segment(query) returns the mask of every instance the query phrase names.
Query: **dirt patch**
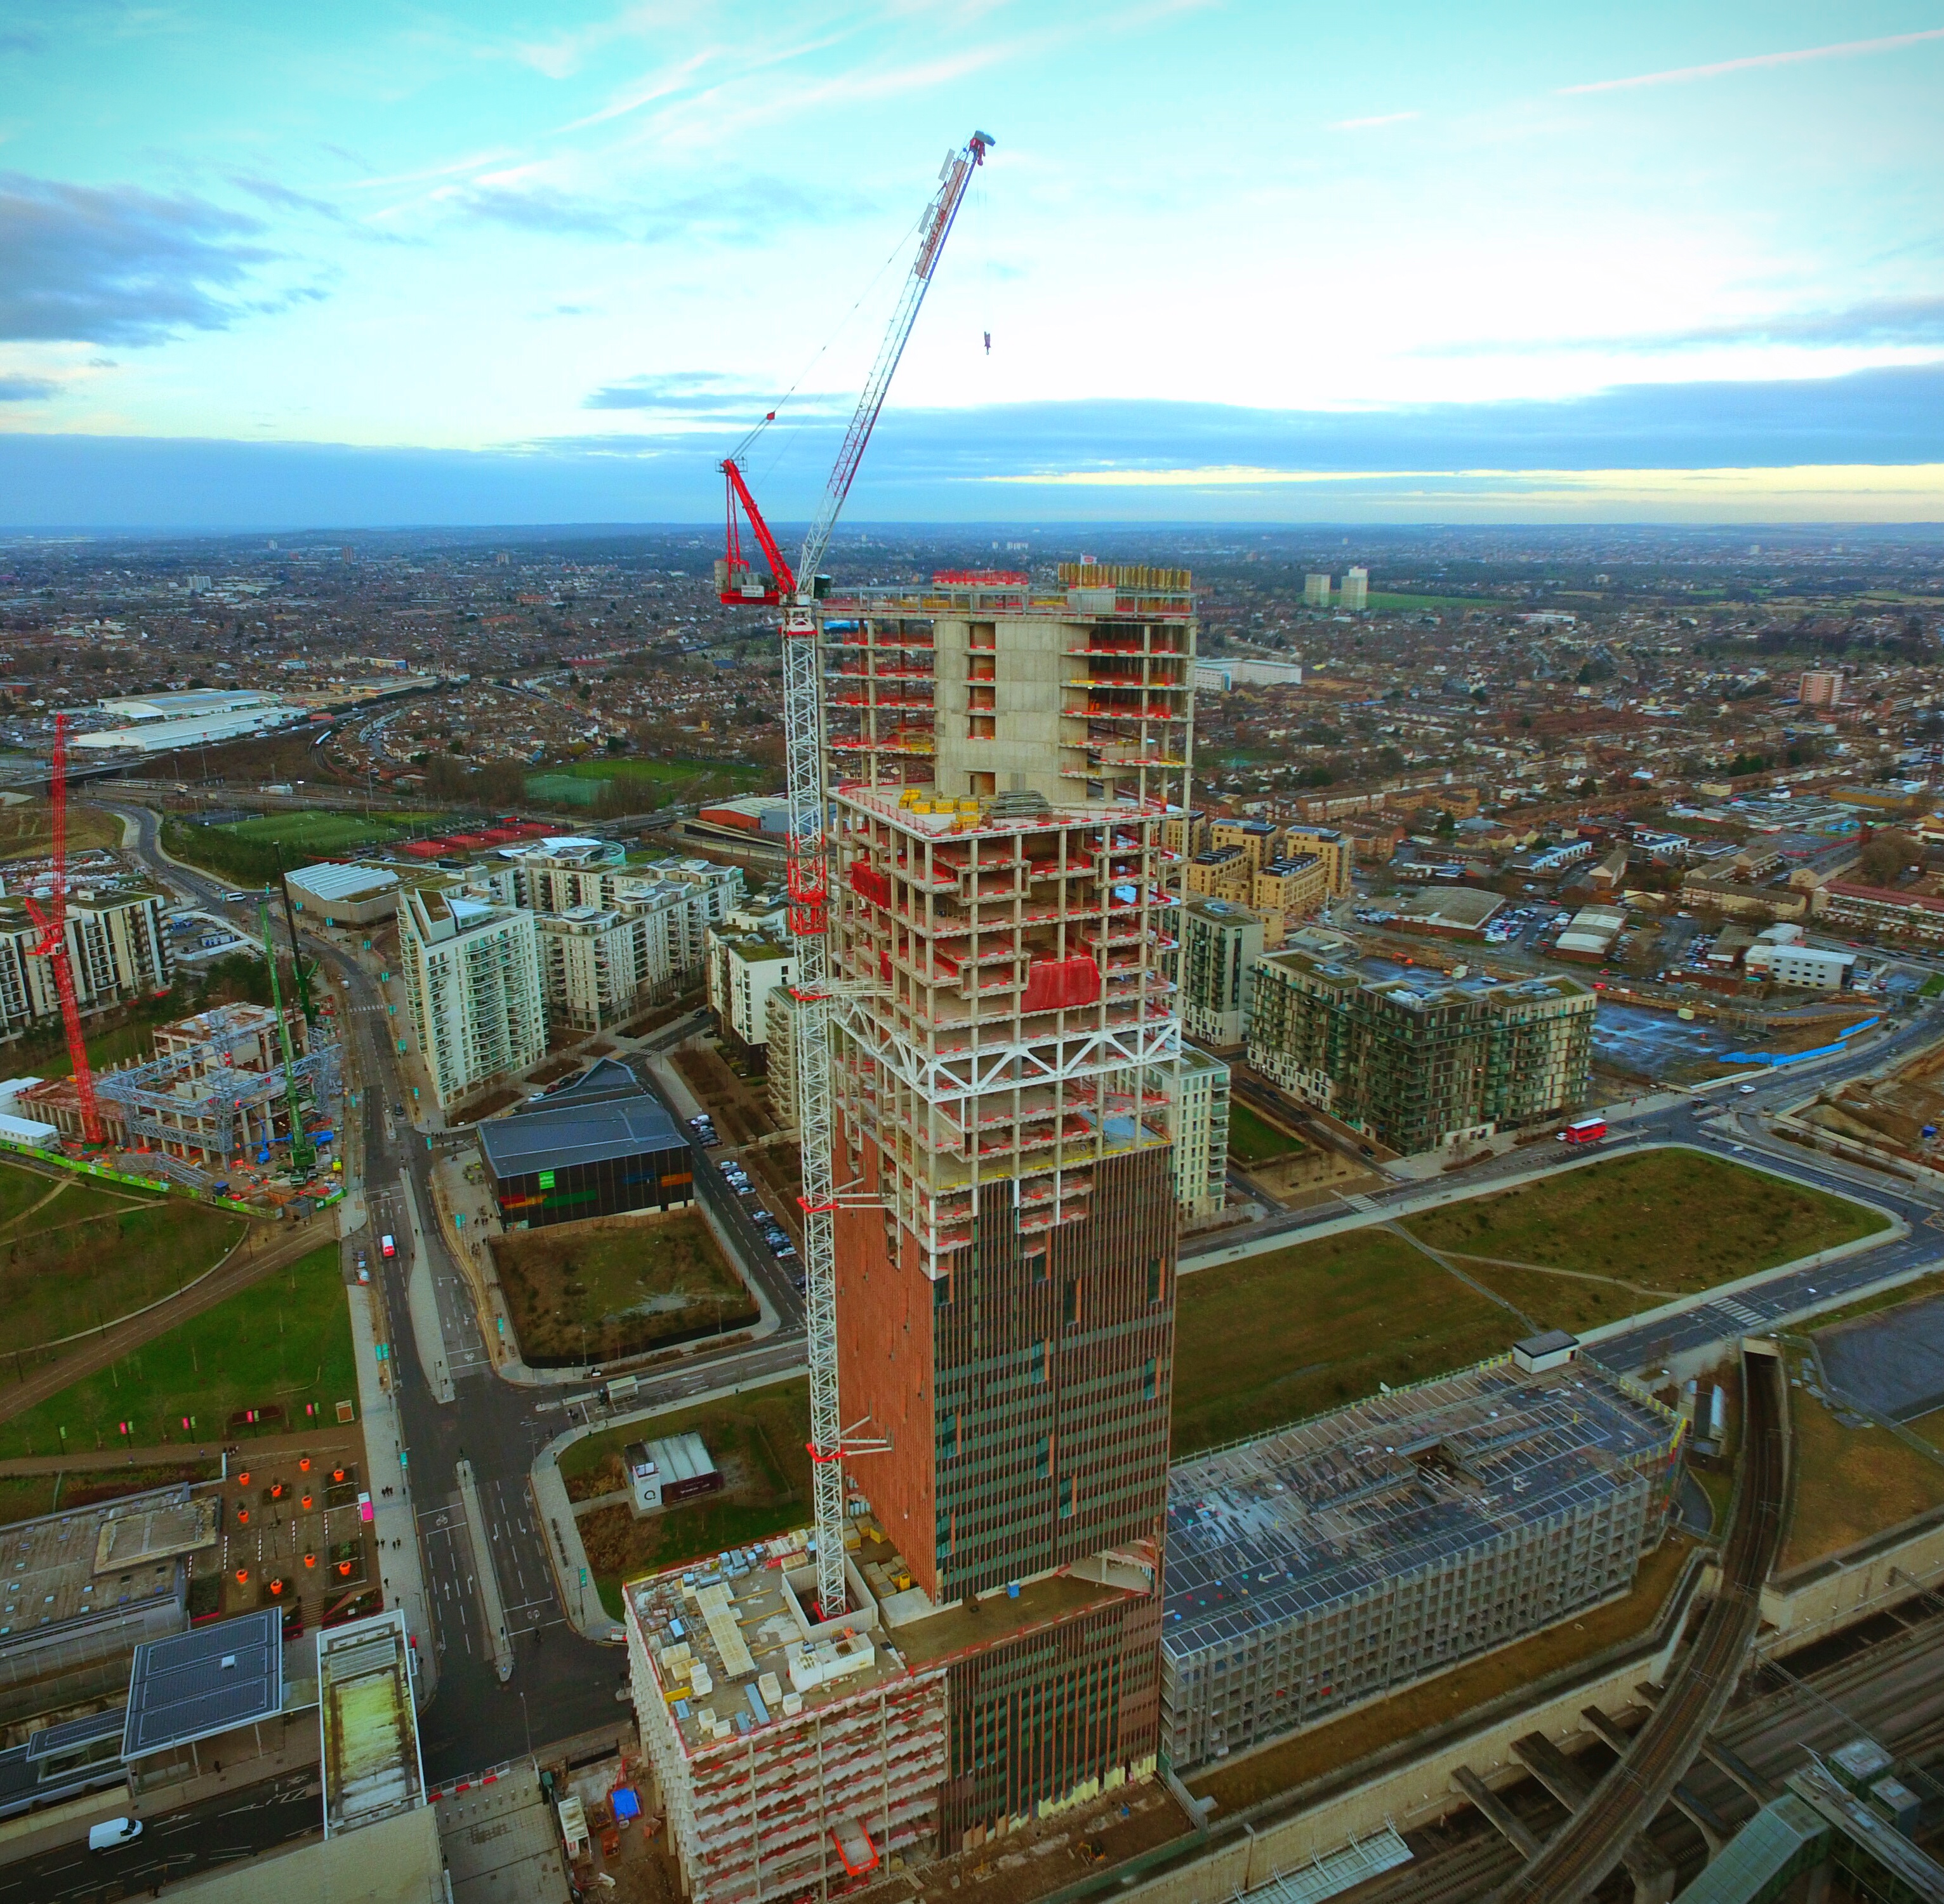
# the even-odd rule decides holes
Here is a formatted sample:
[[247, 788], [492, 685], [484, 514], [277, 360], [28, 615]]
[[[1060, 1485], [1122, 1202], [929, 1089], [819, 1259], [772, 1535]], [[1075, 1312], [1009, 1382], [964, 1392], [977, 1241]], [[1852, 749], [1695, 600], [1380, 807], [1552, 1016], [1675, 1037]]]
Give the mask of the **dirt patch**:
[[220, 1472], [220, 1463], [192, 1461], [172, 1465], [97, 1472], [70, 1470], [60, 1493], [59, 1504], [63, 1509], [80, 1508], [179, 1483], [213, 1479]]
[[455, 1108], [446, 1114], [447, 1125], [454, 1127], [475, 1123], [498, 1114], [521, 1101], [524, 1093], [516, 1089], [501, 1088]]
[[706, 1333], [750, 1327], [760, 1312], [700, 1215], [685, 1212], [665, 1220], [648, 1218], [611, 1225], [555, 1226], [493, 1238], [490, 1244], [524, 1358], [538, 1367], [550, 1357], [590, 1363], [614, 1360]]
[[580, 1518], [578, 1525], [589, 1564], [609, 1611], [620, 1616], [619, 1587], [624, 1581], [802, 1525], [811, 1513], [807, 1383], [799, 1381], [674, 1414], [654, 1416], [574, 1444], [562, 1457], [560, 1470], [571, 1498], [586, 1499], [611, 1489], [602, 1478], [619, 1473], [620, 1452], [629, 1441], [693, 1432], [700, 1434], [726, 1481], [724, 1491], [638, 1521], [625, 1503], [595, 1510]]
[[734, 1147], [774, 1132], [777, 1126], [768, 1112], [765, 1086], [761, 1079], [746, 1081], [737, 1076], [717, 1050], [704, 1045], [685, 1047], [674, 1054], [673, 1063], [703, 1106], [710, 1112], [724, 1142]]

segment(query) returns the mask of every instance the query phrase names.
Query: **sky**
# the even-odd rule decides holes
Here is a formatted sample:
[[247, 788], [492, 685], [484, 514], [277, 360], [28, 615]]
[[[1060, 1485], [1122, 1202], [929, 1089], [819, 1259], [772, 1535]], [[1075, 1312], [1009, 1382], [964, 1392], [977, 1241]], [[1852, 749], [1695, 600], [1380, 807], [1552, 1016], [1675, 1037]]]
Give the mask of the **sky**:
[[779, 521], [808, 515], [909, 269], [915, 231], [946, 154], [980, 129], [996, 141], [963, 205], [848, 509], [847, 521], [1939, 521], [1944, 510], [1944, 6], [1643, 1], [1624, 10], [1388, 0], [1327, 8], [1294, 0], [916, 0], [437, 6], [355, 0], [312, 10], [189, 0], [8, 0], [0, 9], [0, 527], [200, 529], [715, 518], [720, 460], [781, 399], [779, 420], [749, 448], [749, 480]]

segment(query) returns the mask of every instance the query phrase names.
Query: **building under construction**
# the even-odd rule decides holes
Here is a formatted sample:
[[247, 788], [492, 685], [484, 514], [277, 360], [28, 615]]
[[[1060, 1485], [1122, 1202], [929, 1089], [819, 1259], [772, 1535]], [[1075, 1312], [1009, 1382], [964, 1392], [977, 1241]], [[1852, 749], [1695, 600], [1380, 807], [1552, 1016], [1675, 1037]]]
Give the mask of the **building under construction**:
[[1180, 862], [1164, 835], [1186, 810], [1192, 727], [1192, 592], [1186, 571], [1081, 564], [1061, 570], [1057, 589], [1007, 575], [940, 576], [929, 591], [863, 595], [826, 623], [827, 771], [835, 815], [830, 965], [838, 1002], [832, 1056], [838, 1373], [844, 1420], [884, 1444], [850, 1470], [935, 1614], [1047, 1579], [1090, 1583], [1029, 1638], [997, 1632], [947, 1669], [951, 1764], [938, 1822], [947, 1850], [1152, 1768], [1158, 1742], [1158, 1588], [1168, 1446], [1177, 1213], [1169, 1118], [1181, 1032], [1171, 966], [1178, 936]]
[[[97, 1075], [94, 1083], [103, 1118], [111, 1136], [131, 1149], [149, 1151], [180, 1166], [176, 1175], [217, 1176], [237, 1158], [258, 1158], [291, 1141], [294, 1117], [301, 1129], [308, 1109], [334, 1104], [339, 1087], [337, 1044], [325, 1040], [312, 1049], [302, 1012], [287, 1007], [281, 1029], [277, 1012], [269, 1007], [241, 1002], [212, 1008], [158, 1029], [152, 1060]], [[78, 1111], [62, 1096], [63, 1079], [22, 1094], [22, 1106], [78, 1137]], [[286, 1073], [283, 1044], [288, 1035], [292, 1063]]]
[[1556, 1330], [1470, 1370], [1380, 1396], [1180, 1465], [1170, 1478], [1162, 1699], [1164, 1750], [1178, 1769], [1207, 1762], [1309, 1724], [1512, 1641], [1631, 1587], [1641, 1554], [1659, 1540], [1679, 1469], [1684, 1423], [1638, 1386], [1578, 1355], [1575, 1338]]

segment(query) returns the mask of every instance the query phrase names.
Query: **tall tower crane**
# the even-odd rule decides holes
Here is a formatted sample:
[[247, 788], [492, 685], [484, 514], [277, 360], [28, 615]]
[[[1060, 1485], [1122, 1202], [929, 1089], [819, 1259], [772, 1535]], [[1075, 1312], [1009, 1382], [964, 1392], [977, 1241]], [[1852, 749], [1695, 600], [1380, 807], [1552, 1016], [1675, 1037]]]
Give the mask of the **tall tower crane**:
[[[717, 568], [719, 599], [728, 605], [782, 606], [788, 798], [788, 890], [796, 969], [795, 1077], [799, 1098], [812, 1460], [820, 1616], [829, 1620], [844, 1610], [843, 1456], [868, 1444], [847, 1440], [840, 1413], [835, 1317], [832, 1097], [828, 1041], [830, 1001], [826, 944], [829, 878], [818, 633], [813, 604], [828, 593], [828, 579], [817, 573], [971, 178], [995, 140], [976, 131], [961, 149], [947, 154], [899, 303], [859, 401], [794, 570], [783, 555], [747, 485], [743, 469], [749, 448], [777, 415], [771, 411], [721, 466], [726, 482], [726, 558]], [[769, 570], [758, 571], [743, 547], [739, 510]]]
[[60, 1004], [78, 1097], [85, 1142], [92, 1146], [103, 1146], [105, 1139], [84, 1037], [66, 931], [67, 887], [66, 824], [66, 741], [69, 715], [57, 715], [51, 772], [52, 888], [45, 907], [30, 894], [23, 902], [39, 935], [32, 955], [48, 960]]

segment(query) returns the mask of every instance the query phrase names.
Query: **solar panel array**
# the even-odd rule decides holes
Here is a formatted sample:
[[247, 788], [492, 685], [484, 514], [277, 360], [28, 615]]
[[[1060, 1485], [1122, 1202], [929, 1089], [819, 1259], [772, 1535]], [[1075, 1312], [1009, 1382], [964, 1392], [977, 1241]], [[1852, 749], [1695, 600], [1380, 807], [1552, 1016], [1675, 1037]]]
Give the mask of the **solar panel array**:
[[137, 1647], [132, 1665], [122, 1756], [131, 1760], [211, 1736], [273, 1715], [282, 1710], [282, 1613], [270, 1608], [192, 1630]]

